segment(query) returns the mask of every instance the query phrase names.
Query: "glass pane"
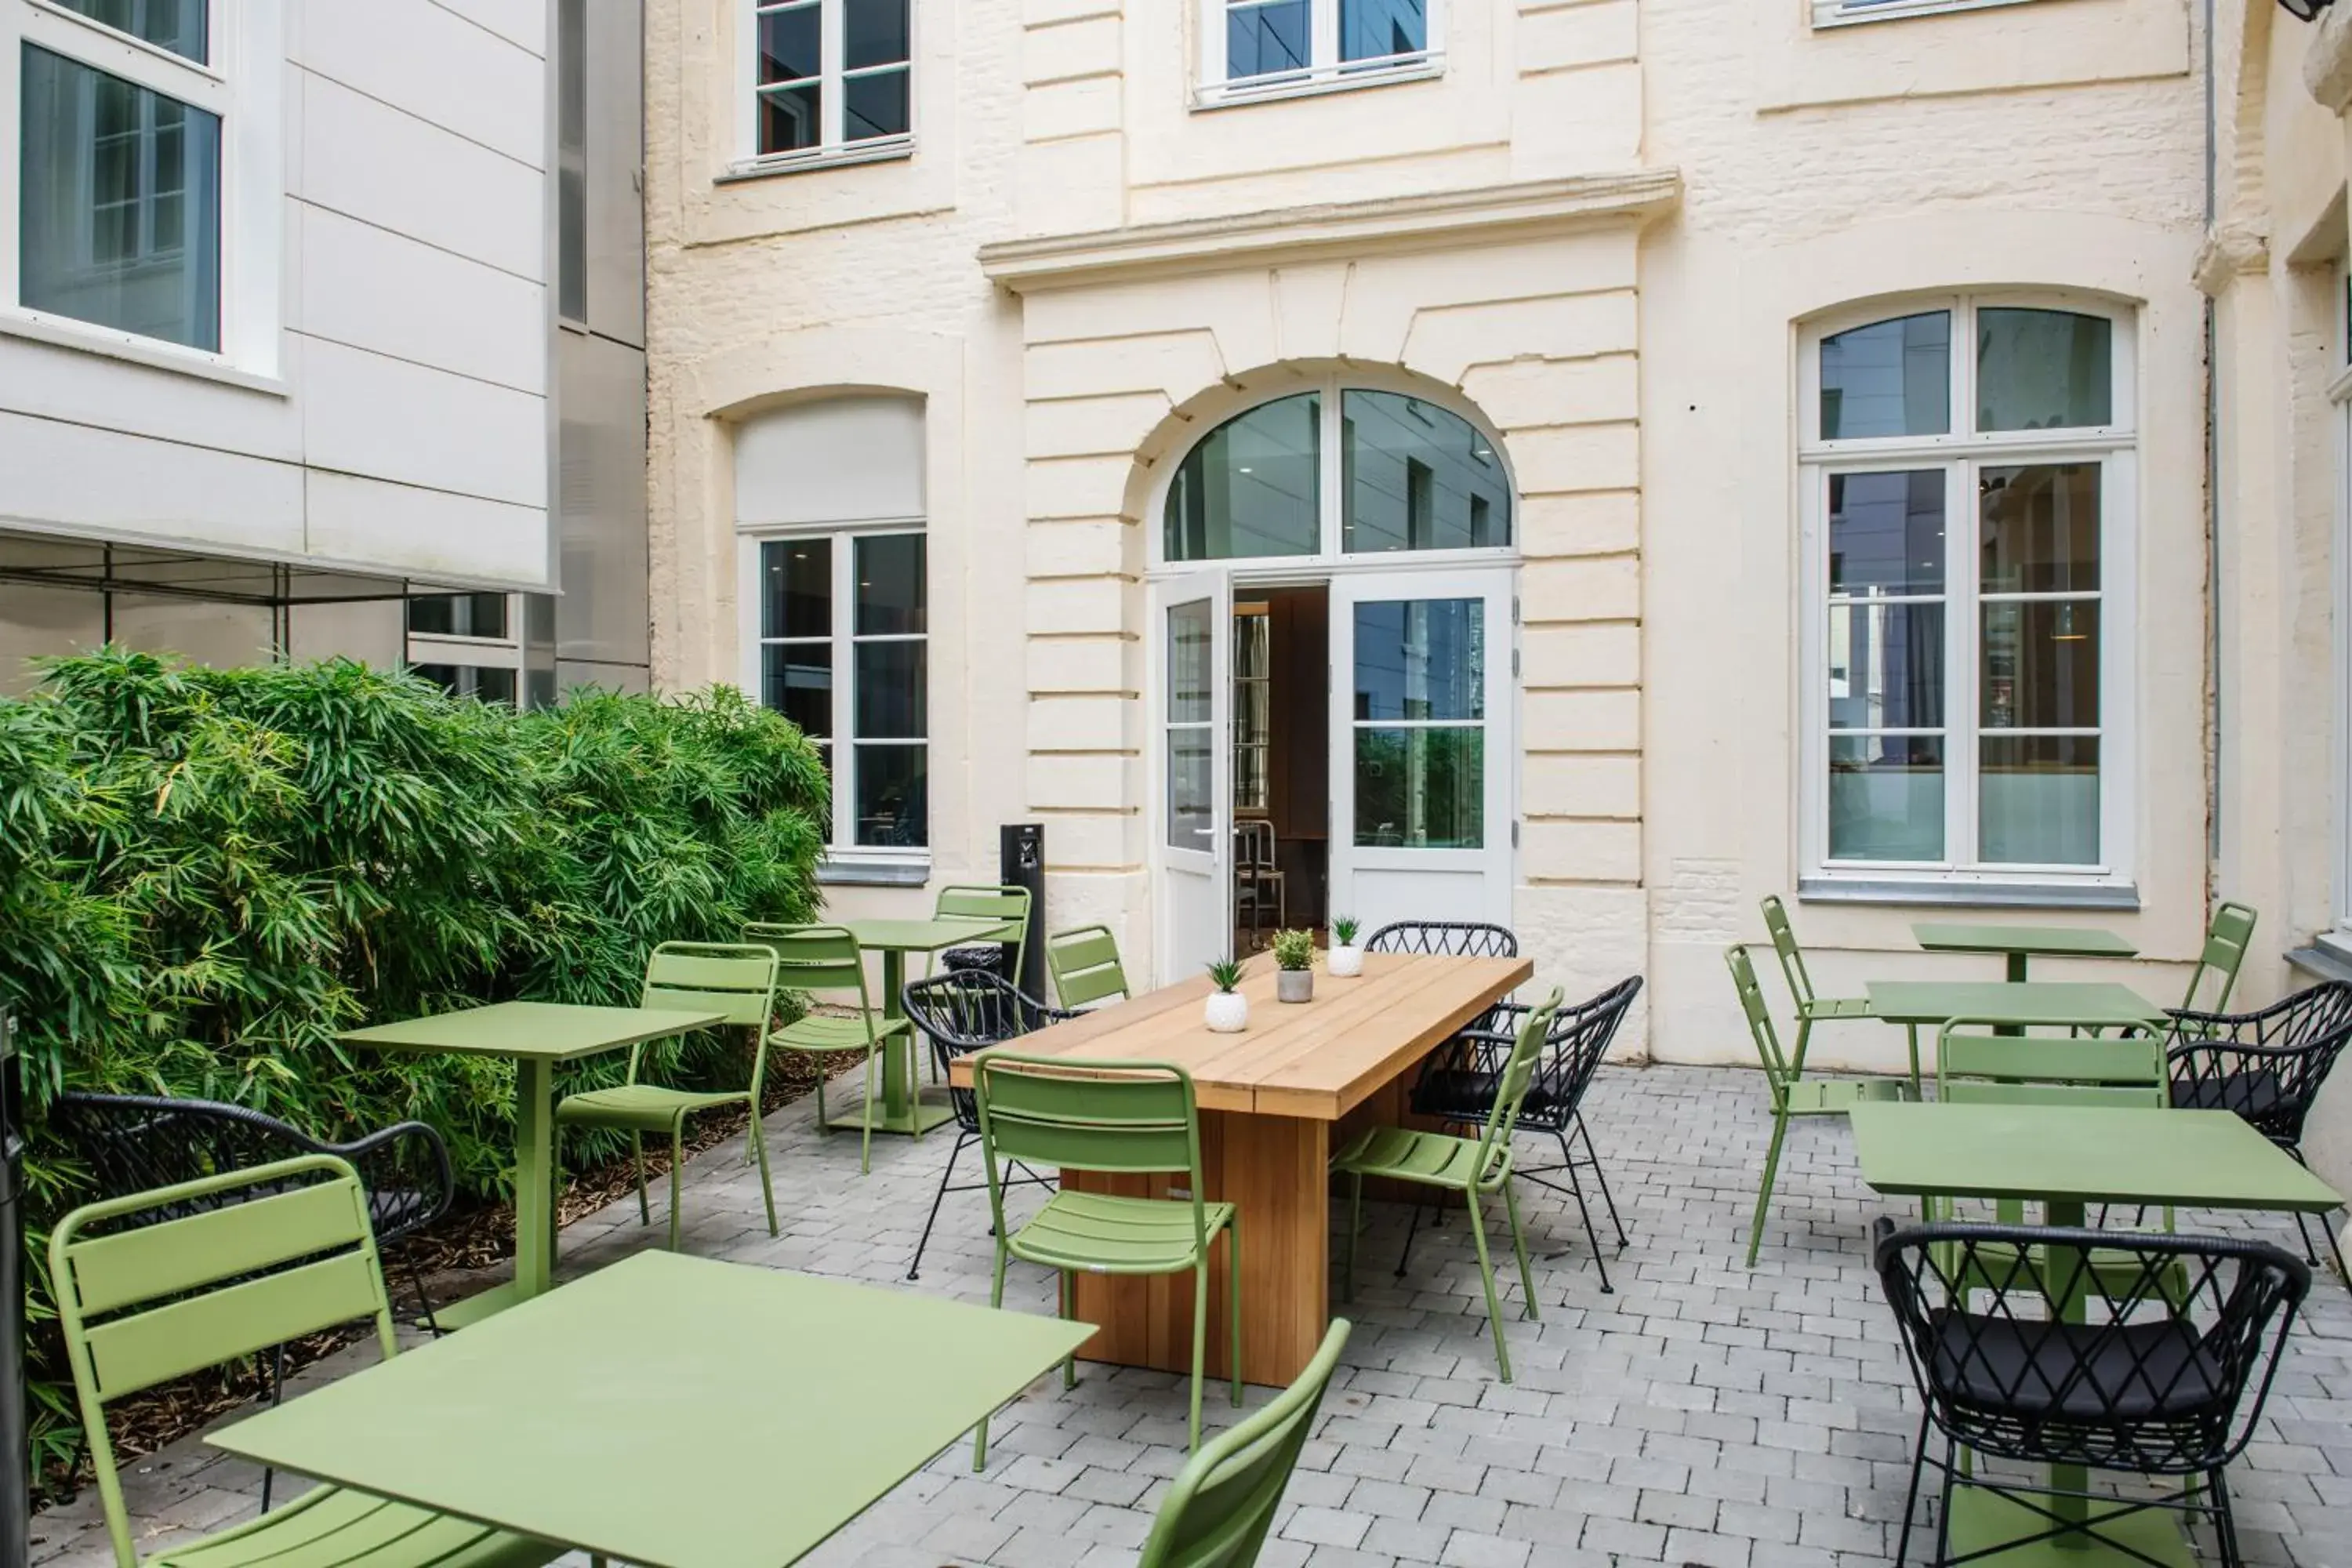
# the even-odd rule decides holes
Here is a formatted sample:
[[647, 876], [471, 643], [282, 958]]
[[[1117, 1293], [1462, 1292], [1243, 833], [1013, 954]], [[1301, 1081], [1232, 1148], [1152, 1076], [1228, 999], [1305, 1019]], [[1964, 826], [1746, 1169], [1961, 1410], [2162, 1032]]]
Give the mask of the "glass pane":
[[1979, 856], [1986, 862], [2082, 865], [2099, 863], [2099, 740], [2095, 737], [2036, 736], [1986, 736], [1980, 740]]
[[1262, 745], [1236, 745], [1234, 756], [1234, 791], [1235, 810], [1246, 813], [1264, 813], [1267, 808], [1268, 783], [1266, 748]]
[[1820, 347], [1822, 439], [1939, 435], [1950, 429], [1950, 317], [1948, 311], [1935, 311], [1874, 323], [1827, 337]]
[[1212, 736], [1206, 725], [1188, 728], [1171, 728], [1166, 732], [1168, 795], [1167, 842], [1173, 848], [1207, 852], [1213, 850], [1213, 761]]
[[1830, 726], [1833, 729], [1939, 729], [1944, 724], [1945, 653], [1945, 607], [1939, 604], [1876, 604], [1866, 602], [1832, 604], [1829, 610], [1827, 669]]
[[828, 844], [835, 842], [833, 805], [835, 768], [835, 751], [829, 741], [817, 740], [815, 743], [824, 769], [824, 800], [817, 821], [820, 837]]
[[24, 306], [211, 352], [219, 348], [219, 232], [220, 122], [216, 116], [27, 44], [23, 52], [20, 297]]
[[56, 0], [62, 7], [199, 63], [208, 63], [206, 0]]
[[2054, 310], [1985, 308], [1977, 312], [1979, 429], [1988, 431], [2103, 426], [2112, 422], [2112, 323], [2105, 318]]
[[1232, 656], [1233, 672], [1236, 680], [1268, 678], [1270, 673], [1270, 616], [1262, 609], [1236, 615], [1234, 618], [1235, 639]]
[[1446, 848], [1483, 846], [1483, 727], [1466, 726], [1458, 728], [1358, 729], [1355, 733], [1356, 841], [1359, 846]]
[[762, 648], [762, 705], [782, 713], [810, 737], [830, 737], [833, 732], [833, 694], [832, 647], [826, 644], [768, 645]]
[[907, 61], [909, 58], [908, 0], [845, 0], [844, 25], [844, 68], [853, 70], [871, 66]]
[[1987, 729], [2096, 728], [2099, 724], [2099, 604], [2095, 601], [2001, 601], [1983, 605], [1980, 652], [1981, 721]]
[[1945, 505], [1946, 476], [1941, 468], [1885, 473], [1832, 474], [1829, 479], [1829, 584], [1832, 595], [1940, 595], [1945, 589], [1946, 532]]
[[1314, 553], [1319, 545], [1319, 466], [1320, 395], [1306, 393], [1254, 408], [1210, 433], [1182, 460], [1171, 484], [1164, 519], [1165, 555], [1171, 562]]
[[1944, 856], [1944, 742], [1933, 736], [1840, 736], [1829, 739], [1829, 859], [1938, 862]]
[[927, 747], [922, 745], [860, 745], [856, 746], [856, 841], [859, 846], [919, 847], [928, 843]]
[[1370, 602], [1357, 605], [1355, 616], [1353, 717], [1359, 721], [1480, 721], [1484, 716], [1484, 601], [1475, 599]]
[[822, 137], [822, 90], [819, 83], [811, 81], [792, 87], [762, 89], [759, 95], [759, 151], [762, 155], [797, 151], [819, 146]]
[[487, 703], [514, 707], [518, 677], [513, 669], [455, 665], [425, 664], [410, 667], [413, 673], [436, 685], [454, 697], [471, 698]]
[[909, 78], [908, 70], [898, 69], [853, 78], [844, 83], [845, 141], [855, 142], [903, 134], [909, 130]]
[[768, 542], [761, 546], [762, 585], [762, 637], [825, 637], [831, 636], [831, 546], [828, 539]]
[[411, 633], [504, 639], [508, 635], [508, 597], [504, 594], [429, 595], [408, 600], [406, 623]]
[[921, 642], [861, 642], [855, 646], [856, 681], [856, 736], [861, 739], [896, 738], [920, 739], [927, 734], [927, 646]]
[[2089, 592], [2100, 587], [2099, 561], [2102, 468], [2095, 462], [1985, 468], [1979, 472], [1980, 554], [1981, 591], [1989, 594]]
[[1169, 723], [1175, 724], [1205, 724], [1211, 721], [1213, 710], [1213, 605], [1207, 600], [1174, 605], [1168, 609]]
[[1344, 482], [1343, 549], [1354, 552], [1457, 548], [1509, 543], [1510, 489], [1490, 441], [1467, 422], [1431, 403], [1385, 392], [1347, 391], [1342, 401], [1342, 443]]
[[856, 632], [860, 635], [924, 634], [927, 628], [926, 540], [920, 533], [864, 537], [856, 540], [855, 559], [857, 601]]
[[584, 321], [587, 314], [587, 234], [586, 145], [587, 108], [586, 14], [588, 0], [558, 0], [556, 34], [558, 119], [557, 202], [557, 314], [572, 321]]
[[813, 3], [792, 9], [761, 13], [758, 19], [759, 48], [758, 84], [763, 86], [816, 78], [821, 72], [821, 21], [819, 5]]
[[1426, 0], [1340, 0], [1340, 59], [1352, 61], [1415, 53], [1427, 47]]
[[1226, 69], [1230, 79], [1305, 69], [1308, 62], [1309, 0], [1265, 0], [1257, 4], [1232, 5], [1227, 13]]

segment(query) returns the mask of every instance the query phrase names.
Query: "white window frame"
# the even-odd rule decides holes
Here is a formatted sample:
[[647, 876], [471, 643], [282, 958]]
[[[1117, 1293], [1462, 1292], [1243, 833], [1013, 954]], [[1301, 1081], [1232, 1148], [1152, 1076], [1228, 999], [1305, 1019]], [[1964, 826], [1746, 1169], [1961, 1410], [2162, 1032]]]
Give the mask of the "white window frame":
[[1818, 28], [1894, 20], [1921, 16], [2029, 3], [2029, 0], [1811, 0], [1812, 24]]
[[833, 733], [811, 740], [824, 757], [832, 784], [831, 819], [826, 835], [825, 861], [829, 868], [929, 868], [936, 824], [929, 813], [929, 786], [937, 777], [927, 764], [925, 843], [919, 846], [863, 846], [856, 843], [856, 747], [863, 745], [909, 745], [929, 749], [935, 744], [928, 697], [922, 738], [862, 740], [855, 735], [857, 644], [896, 642], [926, 644], [927, 689], [935, 694], [929, 630], [921, 633], [861, 634], [856, 631], [856, 544], [860, 539], [928, 534], [924, 519], [896, 519], [846, 523], [769, 527], [738, 532], [739, 645], [741, 690], [764, 708], [763, 650], [771, 642], [815, 640], [764, 637], [760, 552], [766, 543], [829, 541]]
[[[0, 332], [274, 390], [279, 369], [281, 241], [284, 179], [282, 0], [209, 0], [207, 64], [200, 64], [46, 0], [0, 0]], [[219, 305], [220, 348], [206, 351], [24, 306], [20, 301], [22, 56], [27, 43], [215, 115], [220, 121]]]
[[1194, 108], [1205, 109], [1424, 79], [1444, 73], [1447, 0], [1426, 0], [1424, 49], [1362, 61], [1342, 61], [1339, 58], [1340, 0], [1309, 0], [1309, 64], [1305, 69], [1234, 79], [1228, 77], [1226, 15], [1234, 0], [1199, 0], [1200, 65]]
[[[2132, 889], [2136, 856], [2137, 746], [2137, 320], [2134, 311], [2097, 298], [2022, 290], [1916, 297], [1874, 302], [1807, 322], [1799, 335], [1800, 655], [1798, 718], [1801, 882], [1831, 891], [1883, 885], [1924, 895], [2020, 892], [2057, 902], [2074, 892], [2089, 902], [2116, 902]], [[1983, 468], [2063, 462], [2096, 463], [2101, 468], [2100, 863], [2093, 866], [1985, 863], [1972, 857], [1979, 833], [1979, 630], [1977, 474]], [[1937, 863], [1828, 859], [1828, 490], [1832, 473], [1944, 469], [1948, 541], [1945, 590], [1945, 859]], [[2093, 428], [1971, 434], [1976, 412], [1976, 310], [1988, 308], [2041, 309], [2099, 317], [2111, 321], [2111, 423]], [[1822, 440], [1820, 354], [1825, 338], [1872, 323], [1938, 310], [1951, 312], [1950, 433], [1940, 436]]]
[[759, 148], [759, 17], [761, 12], [784, 9], [793, 0], [735, 0], [739, 26], [737, 157], [731, 168], [736, 174], [778, 173], [802, 168], [835, 166], [906, 157], [913, 153], [920, 116], [918, 98], [921, 18], [919, 0], [908, 0], [908, 56], [906, 65], [868, 68], [853, 74], [863, 76], [903, 68], [908, 81], [908, 129], [901, 134], [848, 142], [845, 140], [845, 55], [844, 0], [812, 0], [820, 12], [821, 137], [817, 146], [763, 154]]
[[2333, 854], [2331, 946], [2352, 953], [2352, 273], [2340, 262], [2333, 277], [2336, 362], [2328, 390], [2334, 477], [2332, 646], [2334, 719], [2331, 771]]

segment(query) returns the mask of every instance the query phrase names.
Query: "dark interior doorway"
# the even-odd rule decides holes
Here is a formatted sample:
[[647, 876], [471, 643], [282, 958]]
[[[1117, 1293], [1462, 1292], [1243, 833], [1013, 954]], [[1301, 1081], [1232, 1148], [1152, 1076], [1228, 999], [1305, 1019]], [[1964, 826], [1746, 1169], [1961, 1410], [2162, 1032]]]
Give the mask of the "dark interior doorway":
[[1234, 952], [1258, 952], [1285, 926], [1321, 931], [1327, 921], [1329, 828], [1328, 591], [1321, 585], [1234, 591], [1233, 818], [1234, 825]]

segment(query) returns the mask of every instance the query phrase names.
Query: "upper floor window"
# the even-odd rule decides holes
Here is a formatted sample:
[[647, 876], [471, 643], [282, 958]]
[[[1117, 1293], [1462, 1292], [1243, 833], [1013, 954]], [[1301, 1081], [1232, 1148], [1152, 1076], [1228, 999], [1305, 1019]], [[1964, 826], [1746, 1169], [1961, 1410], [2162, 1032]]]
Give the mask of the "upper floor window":
[[1209, 102], [1280, 94], [1304, 88], [1349, 85], [1428, 70], [1440, 61], [1443, 0], [1202, 0], [1202, 98]]
[[1332, 385], [1260, 405], [1214, 428], [1188, 452], [1171, 477], [1163, 515], [1162, 555], [1167, 562], [1496, 548], [1512, 543], [1512, 489], [1491, 437], [1463, 417], [1423, 398], [1381, 390]]
[[911, 133], [911, 0], [750, 0], [748, 157], [760, 162], [801, 162], [903, 145]]
[[2134, 453], [2128, 321], [2101, 308], [1986, 298], [1938, 300], [1835, 325], [1811, 338], [1804, 369], [1803, 554], [1808, 633], [1803, 691], [1806, 863], [1817, 872], [2120, 879], [2127, 873]]
[[1811, 0], [1814, 26], [1819, 26], [1882, 20], [1916, 16], [2026, 3], [2030, 0]]

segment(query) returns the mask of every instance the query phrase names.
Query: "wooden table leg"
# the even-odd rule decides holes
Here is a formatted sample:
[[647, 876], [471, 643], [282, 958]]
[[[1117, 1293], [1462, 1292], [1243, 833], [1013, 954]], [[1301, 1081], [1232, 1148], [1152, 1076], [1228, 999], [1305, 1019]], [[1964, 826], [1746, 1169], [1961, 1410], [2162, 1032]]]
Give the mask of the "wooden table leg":
[[[1237, 1204], [1241, 1236], [1244, 1378], [1248, 1383], [1279, 1386], [1293, 1382], [1311, 1359], [1328, 1323], [1328, 1123], [1302, 1119], [1203, 1110], [1200, 1119], [1206, 1199]], [[1187, 1272], [1156, 1277], [1077, 1275], [1075, 1316], [1101, 1327], [1078, 1354], [1085, 1359], [1190, 1373], [1193, 1278]], [[1212, 1243], [1205, 1376], [1212, 1381], [1227, 1376], [1227, 1245], [1221, 1239]], [[1066, 1171], [1062, 1180], [1074, 1189], [1167, 1197], [1181, 1187], [1182, 1177], [1115, 1177]]]

